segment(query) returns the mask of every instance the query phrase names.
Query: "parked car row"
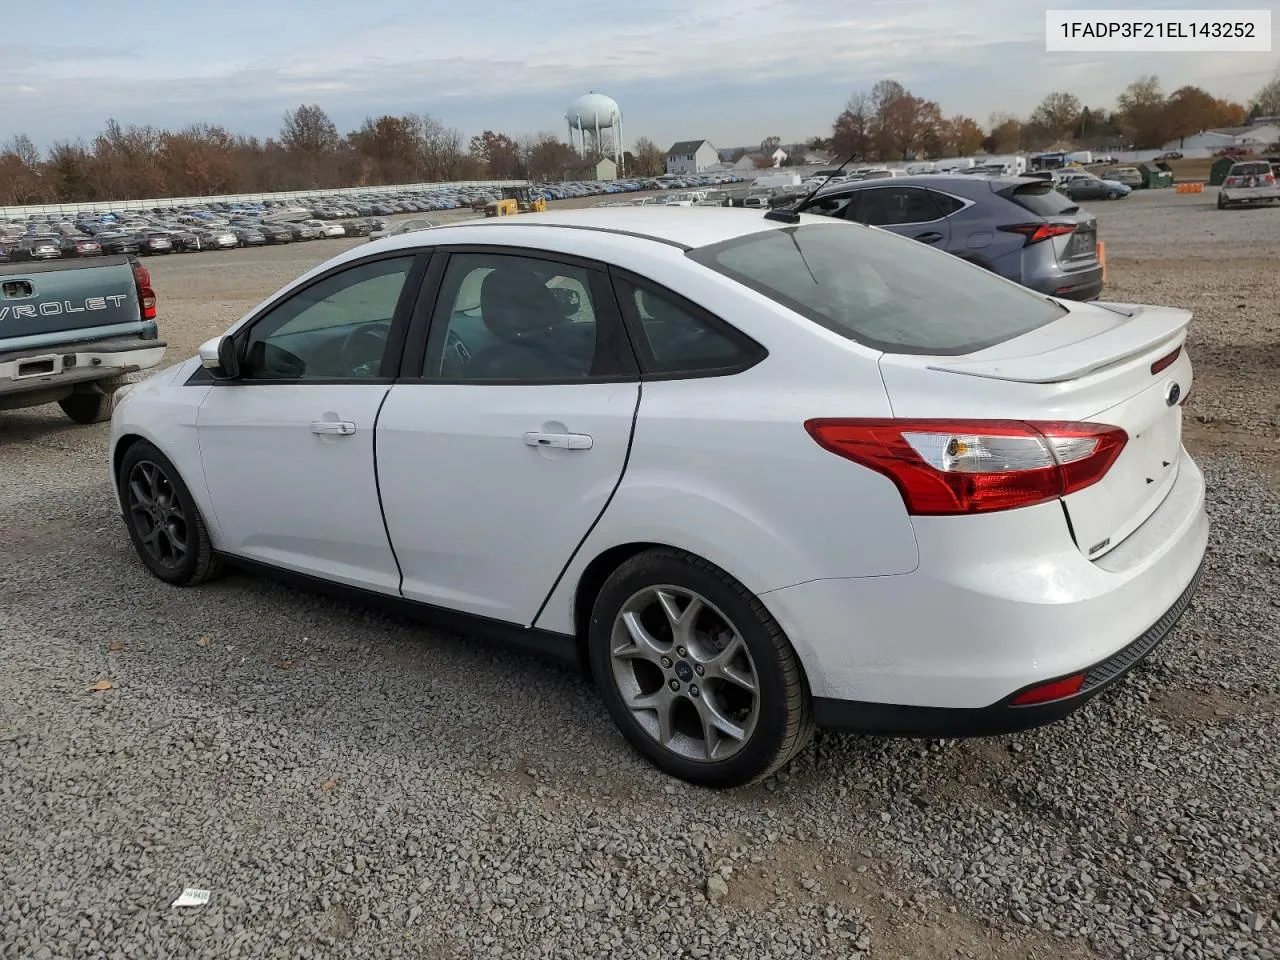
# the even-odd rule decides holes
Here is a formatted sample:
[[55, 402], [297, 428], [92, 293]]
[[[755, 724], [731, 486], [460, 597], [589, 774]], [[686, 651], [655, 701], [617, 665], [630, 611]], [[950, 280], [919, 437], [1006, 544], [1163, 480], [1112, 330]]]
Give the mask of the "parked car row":
[[[126, 254], [146, 256], [239, 248], [325, 238], [366, 236], [386, 225], [384, 221], [372, 218], [335, 222], [317, 220], [275, 221], [238, 213], [225, 217], [195, 218], [185, 215], [129, 215], [128, 219], [89, 217], [54, 223], [36, 221], [0, 225], [0, 261], [16, 262]], [[196, 218], [195, 226], [183, 221]]]
[[[156, 255], [270, 245], [323, 238], [364, 237], [385, 232], [388, 224], [381, 217], [472, 207], [481, 209], [497, 195], [487, 187], [438, 186], [416, 191], [372, 192], [354, 197], [342, 194], [312, 198], [304, 202], [266, 201], [258, 204], [217, 201], [182, 207], [155, 207], [148, 211], [80, 212], [71, 218], [54, 221], [37, 218], [0, 224], [0, 261], [24, 261], [119, 254]], [[531, 184], [531, 193], [549, 200], [656, 190], [680, 190], [739, 182], [743, 178], [727, 174], [706, 174], [613, 181], [579, 181]]]

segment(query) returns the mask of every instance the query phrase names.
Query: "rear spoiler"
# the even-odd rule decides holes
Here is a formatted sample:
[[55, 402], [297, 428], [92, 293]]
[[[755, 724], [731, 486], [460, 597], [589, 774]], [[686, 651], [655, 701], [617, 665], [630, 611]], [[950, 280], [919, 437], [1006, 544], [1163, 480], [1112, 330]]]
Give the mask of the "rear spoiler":
[[[928, 369], [1015, 382], [1044, 384], [1069, 381], [1157, 350], [1164, 352], [1183, 342], [1192, 316], [1191, 311], [1174, 308], [1091, 303], [1126, 317], [1128, 320], [1093, 336], [1037, 354], [1016, 355], [1013, 340], [982, 352], [1004, 354], [984, 360], [979, 352], [971, 358], [931, 362]], [[1070, 323], [1069, 317], [1056, 322]]]

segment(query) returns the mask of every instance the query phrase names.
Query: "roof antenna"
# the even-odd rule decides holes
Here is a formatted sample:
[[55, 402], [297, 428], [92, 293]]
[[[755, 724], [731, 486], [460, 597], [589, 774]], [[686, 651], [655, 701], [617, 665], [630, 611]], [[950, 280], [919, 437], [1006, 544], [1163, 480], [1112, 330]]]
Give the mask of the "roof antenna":
[[833, 178], [841, 173], [846, 166], [853, 160], [852, 152], [837, 169], [831, 172], [816, 186], [806, 195], [789, 207], [772, 209], [763, 215], [765, 219], [791, 224], [796, 224], [800, 222], [800, 215], [796, 210], [810, 200], [817, 193]]

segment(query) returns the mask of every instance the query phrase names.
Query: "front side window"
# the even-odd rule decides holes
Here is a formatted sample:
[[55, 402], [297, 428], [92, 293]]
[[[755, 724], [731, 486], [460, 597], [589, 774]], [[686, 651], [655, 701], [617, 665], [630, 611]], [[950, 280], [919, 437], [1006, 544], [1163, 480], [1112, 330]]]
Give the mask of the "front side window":
[[693, 250], [688, 256], [847, 338], [886, 352], [949, 355], [969, 353], [1020, 336], [1064, 316], [1067, 311], [1051, 301], [954, 257], [905, 238], [848, 224], [814, 224], [766, 230]]
[[803, 208], [804, 213], [826, 216], [834, 218], [850, 218], [853, 208], [857, 206], [853, 202], [857, 194], [848, 193], [841, 195], [824, 196], [816, 198]]
[[370, 379], [378, 377], [395, 311], [414, 258], [407, 256], [364, 263], [330, 276], [299, 291], [265, 314], [248, 332], [241, 367], [242, 380], [295, 380]]
[[451, 255], [438, 296], [422, 374], [425, 378], [458, 381], [576, 382], [624, 373], [621, 332], [612, 317], [598, 317], [592, 272], [581, 266], [513, 254], [463, 253]]

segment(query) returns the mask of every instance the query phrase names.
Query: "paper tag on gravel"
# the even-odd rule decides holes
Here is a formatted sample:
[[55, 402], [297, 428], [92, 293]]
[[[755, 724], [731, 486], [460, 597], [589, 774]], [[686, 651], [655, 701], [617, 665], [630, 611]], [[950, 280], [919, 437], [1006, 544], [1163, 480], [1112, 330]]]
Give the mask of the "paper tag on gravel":
[[206, 905], [210, 898], [210, 891], [191, 888], [185, 888], [182, 893], [170, 906], [174, 908], [181, 907], [197, 907]]

